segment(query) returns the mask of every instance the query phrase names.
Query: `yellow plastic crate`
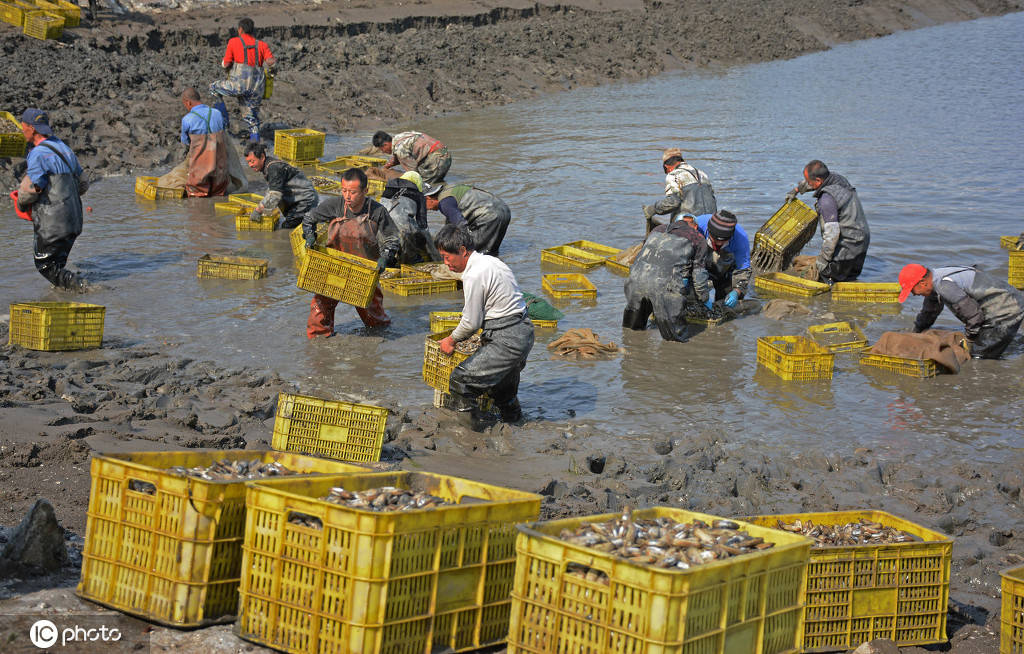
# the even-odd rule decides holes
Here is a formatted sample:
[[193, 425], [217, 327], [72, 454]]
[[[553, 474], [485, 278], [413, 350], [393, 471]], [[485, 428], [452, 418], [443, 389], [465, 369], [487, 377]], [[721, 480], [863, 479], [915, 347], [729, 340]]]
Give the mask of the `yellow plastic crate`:
[[1001, 572], [1001, 595], [1002, 599], [1001, 614], [1001, 635], [1000, 654], [1024, 654], [1024, 567], [1018, 567]]
[[135, 184], [135, 193], [151, 200], [172, 199], [180, 199], [185, 197], [186, 193], [184, 188], [157, 187], [158, 177], [144, 176], [137, 176]]
[[385, 189], [386, 183], [382, 180], [368, 179], [367, 191], [367, 195], [375, 199], [380, 199]]
[[[560, 652], [634, 654], [776, 654], [798, 650], [805, 579], [811, 539], [747, 524], [741, 525], [750, 535], [777, 543], [773, 548], [682, 570], [644, 566], [557, 538], [562, 529], [574, 530], [582, 524], [615, 519], [616, 513], [517, 526], [517, 559], [508, 647], [509, 654]], [[676, 509], [658, 507], [633, 512], [635, 518], [652, 519], [664, 517], [685, 523], [698, 519], [710, 523], [718, 517]], [[569, 571], [570, 566], [593, 570], [607, 581], [591, 581]]]
[[578, 240], [564, 244], [567, 247], [572, 247], [601, 257], [605, 259], [621, 252], [621, 248], [616, 248], [604, 245], [588, 240]]
[[340, 460], [366, 462], [379, 461], [388, 414], [388, 410], [383, 407], [329, 400], [308, 396], [280, 393], [273, 431], [272, 447], [277, 450], [305, 453]]
[[440, 294], [458, 291], [458, 280], [453, 279], [445, 280], [434, 279], [419, 272], [415, 274], [401, 274], [386, 279], [382, 278], [379, 282], [383, 291], [404, 297]]
[[541, 255], [541, 261], [561, 266], [589, 270], [604, 264], [605, 258], [578, 248], [563, 245], [542, 250]]
[[281, 158], [281, 160], [297, 168], [314, 168], [318, 164], [320, 160], [315, 158], [311, 159], [295, 159]]
[[621, 263], [610, 258], [605, 260], [605, 266], [611, 271], [616, 274], [624, 276], [628, 276], [630, 272], [631, 266]]
[[47, 351], [65, 351], [101, 347], [104, 328], [105, 306], [68, 302], [24, 302], [11, 304], [9, 308], [10, 314], [9, 343], [19, 345], [28, 349]]
[[28, 5], [18, 2], [0, 2], [0, 20], [8, 23], [20, 28], [24, 26], [26, 14], [36, 9], [35, 5]]
[[[223, 201], [221, 202], [215, 202], [214, 207], [215, 211], [223, 213], [229, 213], [236, 215], [242, 211], [245, 207], [242, 205], [232, 201]], [[251, 208], [249, 210], [251, 213]]]
[[530, 318], [531, 321], [536, 329], [557, 329], [558, 320], [544, 320], [540, 319]]
[[76, 27], [80, 25], [81, 12], [81, 8], [76, 4], [62, 0], [35, 0], [35, 3], [39, 8], [52, 14], [59, 15], [64, 18], [64, 27]]
[[194, 626], [227, 620], [236, 613], [245, 524], [245, 481], [212, 481], [176, 475], [166, 470], [173, 466], [207, 466], [224, 459], [276, 461], [295, 472], [306, 474], [331, 473], [331, 480], [339, 473], [366, 472], [366, 468], [301, 455], [265, 450], [210, 450], [93, 455], [91, 466], [91, 484], [81, 577], [76, 594], [106, 606], [170, 626]]
[[339, 175], [351, 168], [355, 168], [366, 169], [364, 168], [383, 166], [388, 159], [358, 155], [349, 155], [340, 157], [328, 162], [321, 162], [316, 165], [317, 172], [333, 175]]
[[[5, 111], [0, 111], [0, 157], [24, 157], [26, 148], [26, 141], [20, 127], [20, 120], [10, 113]], [[9, 11], [8, 6], [4, 6], [4, 3], [0, 3], [0, 17], [8, 15], [4, 12]]]
[[268, 260], [247, 257], [205, 254], [197, 260], [197, 278], [218, 278], [240, 280], [258, 280], [266, 277], [268, 273]]
[[867, 347], [867, 340], [862, 331], [855, 325], [849, 322], [843, 321], [811, 326], [807, 328], [811, 337], [815, 342], [833, 352], [860, 351]]
[[[461, 319], [462, 312], [456, 311], [435, 311], [429, 313], [430, 325], [430, 331], [434, 333], [444, 331], [451, 331], [457, 326]], [[553, 329], [557, 328], [558, 320], [545, 320], [530, 318], [531, 321], [536, 329]]]
[[310, 180], [318, 194], [323, 195], [341, 196], [341, 185], [340, 181], [328, 179], [323, 177], [313, 176], [315, 178]]
[[63, 32], [64, 24], [64, 18], [63, 16], [42, 11], [30, 11], [25, 14], [23, 32], [26, 35], [40, 40], [60, 38]]
[[1010, 251], [1008, 254], [1008, 283], [1013, 286], [1019, 289], [1024, 289], [1024, 251]]
[[839, 282], [832, 285], [831, 292], [831, 297], [834, 302], [885, 303], [898, 303], [898, 299], [901, 288], [898, 283], [873, 283], [851, 282]]
[[[508, 631], [511, 586], [515, 570], [514, 523], [536, 519], [539, 512], [540, 496], [435, 473], [394, 472], [298, 480], [282, 479], [250, 483], [247, 490], [247, 522], [239, 612], [235, 630], [240, 637], [290, 653], [331, 652], [351, 654], [428, 654], [434, 651], [465, 651], [503, 642]], [[379, 513], [346, 507], [320, 500], [334, 485], [357, 491], [389, 486], [422, 490], [457, 504], [424, 510]], [[319, 523], [319, 528], [309, 527], [288, 520], [297, 513]]]
[[860, 364], [878, 368], [909, 377], [924, 378], [935, 377], [938, 373], [938, 366], [933, 360], [922, 360], [874, 354], [863, 352], [860, 357]]
[[252, 209], [243, 206], [235, 217], [235, 225], [236, 231], [272, 231], [276, 230], [280, 212], [276, 210], [274, 214], [266, 215], [261, 215], [259, 222], [253, 222], [250, 217]]
[[757, 363], [783, 379], [789, 381], [801, 381], [831, 379], [833, 372], [834, 354], [806, 337], [798, 336], [772, 336], [757, 338]]
[[[290, 242], [293, 254], [297, 262], [301, 262], [305, 257], [305, 240], [303, 236], [302, 225], [300, 224], [290, 231]], [[324, 247], [326, 240], [328, 223], [318, 223], [316, 227], [317, 236], [316, 247]]]
[[357, 307], [366, 308], [370, 303], [378, 283], [378, 275], [376, 262], [330, 248], [305, 249], [306, 255], [302, 262], [297, 280], [297, 286], [301, 289]]
[[[236, 205], [234, 213], [239, 214], [244, 208], [247, 218], [249, 213], [258, 206], [259, 203], [263, 200], [263, 196], [252, 193], [246, 193], [242, 194], [233, 194], [228, 196], [228, 203], [215, 203], [215, 208], [219, 209], [228, 207], [221, 205], [232, 204]], [[278, 207], [268, 216], [280, 219], [281, 213]]]
[[791, 524], [796, 519], [826, 525], [845, 524], [861, 518], [906, 531], [922, 539], [918, 542], [877, 545], [812, 547], [807, 575], [805, 620], [803, 642], [804, 653], [855, 649], [861, 643], [880, 638], [891, 638], [899, 647], [946, 642], [946, 622], [951, 560], [952, 540], [944, 535], [885, 512], [867, 510], [759, 516], [745, 519], [766, 527], [776, 527], [778, 519]]
[[760, 291], [770, 294], [803, 297], [810, 297], [830, 291], [830, 286], [826, 283], [810, 280], [780, 272], [774, 272], [758, 275], [755, 279], [755, 287]]
[[306, 128], [279, 130], [275, 131], [274, 152], [277, 157], [288, 160], [297, 161], [311, 161], [317, 159], [323, 155], [325, 137], [325, 133]]
[[596, 288], [584, 275], [577, 273], [569, 273], [567, 274], [545, 274], [542, 278], [542, 288], [556, 299], [583, 299], [596, 300], [597, 294]]
[[450, 393], [450, 377], [455, 367], [470, 356], [456, 350], [451, 355], [447, 355], [442, 352], [439, 344], [441, 340], [450, 335], [452, 330], [447, 330], [442, 332], [430, 334], [426, 337], [422, 375], [423, 380], [432, 388], [446, 393]]
[[1004, 249], [1013, 250], [1017, 250], [1019, 249], [1017, 244], [1019, 237], [1017, 236], [1000, 236], [1000, 247]]
[[752, 253], [761, 252], [771, 253], [778, 257], [790, 257], [799, 253], [800, 249], [812, 238], [817, 226], [817, 211], [801, 201], [796, 199], [785, 203], [755, 233]]

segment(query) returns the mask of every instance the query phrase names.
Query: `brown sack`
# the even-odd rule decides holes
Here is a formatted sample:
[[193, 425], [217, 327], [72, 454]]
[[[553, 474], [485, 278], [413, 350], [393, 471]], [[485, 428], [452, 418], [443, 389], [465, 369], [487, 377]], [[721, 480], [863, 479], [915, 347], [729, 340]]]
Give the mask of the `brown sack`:
[[873, 354], [921, 360], [931, 359], [948, 372], [955, 374], [959, 372], [961, 364], [971, 357], [965, 346], [966, 342], [964, 333], [946, 330], [928, 330], [919, 334], [903, 332], [885, 332], [867, 352]]

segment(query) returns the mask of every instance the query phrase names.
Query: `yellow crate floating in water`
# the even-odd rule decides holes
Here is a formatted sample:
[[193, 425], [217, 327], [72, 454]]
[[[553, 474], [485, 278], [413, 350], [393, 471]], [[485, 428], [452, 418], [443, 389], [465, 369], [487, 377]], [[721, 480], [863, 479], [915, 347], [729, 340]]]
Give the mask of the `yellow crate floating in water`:
[[865, 303], [898, 303], [898, 299], [901, 288], [898, 283], [888, 283], [838, 282], [831, 287], [831, 299], [836, 302]]
[[320, 295], [357, 307], [364, 308], [370, 304], [378, 283], [378, 275], [376, 262], [330, 248], [305, 249], [306, 255], [303, 259], [297, 279], [297, 286], [302, 289]]
[[416, 274], [406, 273], [386, 278], [381, 278], [379, 283], [383, 291], [404, 297], [440, 294], [458, 291], [458, 279], [438, 280], [417, 271]]
[[1000, 236], [1000, 247], [1004, 249], [1012, 250], [1016, 250], [1020, 249], [1018, 245], [1019, 236]]
[[137, 176], [135, 184], [135, 193], [151, 200], [172, 199], [180, 199], [184, 198], [186, 194], [184, 188], [177, 188], [161, 187], [157, 186], [158, 177], [152, 176]]
[[30, 11], [25, 14], [23, 32], [26, 35], [40, 40], [53, 39], [58, 39], [62, 36], [64, 25], [64, 18], [62, 15], [54, 14], [42, 11]]
[[[797, 651], [801, 629], [802, 603], [811, 539], [740, 522], [740, 527], [751, 535], [776, 544], [773, 548], [681, 569], [646, 566], [558, 538], [563, 530], [574, 531], [582, 525], [616, 519], [619, 513], [517, 525], [517, 559], [508, 642], [508, 654], [544, 654], [562, 652], [613, 654], [669, 653], [734, 654], [774, 654]], [[677, 509], [657, 507], [633, 512], [634, 518], [650, 519], [666, 518], [685, 523], [699, 519], [711, 525], [719, 517]]]
[[798, 336], [772, 336], [757, 338], [757, 363], [783, 379], [789, 381], [802, 381], [831, 379], [833, 374], [834, 354], [806, 337]]
[[860, 351], [867, 347], [867, 340], [862, 331], [855, 325], [849, 322], [841, 321], [807, 327], [812, 340], [833, 352]]
[[1024, 251], [1010, 251], [1008, 254], [1008, 283], [1013, 286], [1019, 289], [1024, 289]]
[[[0, 111], [0, 157], [24, 157], [26, 148], [26, 141], [23, 134], [20, 129], [20, 121], [15, 116], [8, 112], [4, 111]], [[0, 16], [6, 15], [1, 13], [8, 10], [4, 7], [0, 6]]]
[[628, 276], [630, 272], [631, 266], [626, 264], [621, 263], [611, 258], [605, 259], [605, 266], [614, 273], [623, 276]]
[[325, 174], [336, 175], [340, 175], [350, 168], [357, 168], [362, 169], [383, 166], [388, 159], [358, 155], [348, 155], [339, 157], [331, 161], [318, 163], [316, 166], [317, 171]]
[[295, 128], [297, 129], [275, 130], [274, 153], [278, 158], [293, 161], [305, 161], [312, 162], [323, 155], [325, 137], [325, 133], [306, 128]]
[[567, 247], [571, 247], [588, 252], [606, 259], [619, 253], [623, 250], [616, 248], [604, 245], [588, 240], [578, 240], [564, 244]]
[[240, 280], [258, 280], [266, 277], [268, 273], [268, 260], [247, 257], [205, 254], [197, 260], [197, 278], [218, 278]]
[[230, 201], [224, 201], [220, 202], [215, 202], [214, 207], [215, 211], [223, 213], [230, 213], [236, 215], [245, 208], [243, 205]]
[[810, 280], [780, 272], [760, 274], [755, 279], [755, 287], [760, 291], [771, 294], [801, 297], [810, 297], [830, 291], [830, 286], [825, 283]]
[[859, 364], [878, 368], [905, 376], [920, 378], [929, 378], [938, 375], [938, 366], [934, 361], [873, 354], [864, 351], [860, 357]]
[[252, 210], [247, 207], [243, 207], [235, 217], [235, 223], [236, 231], [272, 231], [276, 230], [278, 222], [279, 212], [274, 212], [278, 215], [261, 215], [258, 222], [253, 222], [250, 217]]
[[278, 450], [305, 453], [340, 460], [366, 462], [379, 461], [388, 414], [387, 408], [372, 405], [342, 402], [308, 396], [280, 393], [273, 431], [272, 447]]
[[542, 288], [556, 299], [577, 299], [596, 300], [597, 294], [596, 287], [584, 275], [577, 273], [569, 273], [567, 274], [545, 274], [542, 278]]
[[[276, 479], [249, 484], [247, 498], [247, 523], [238, 619], [234, 630], [241, 638], [293, 653], [334, 652], [350, 654], [427, 653], [435, 651], [467, 651], [502, 642], [507, 636], [512, 582], [515, 573], [514, 524], [537, 518], [541, 498], [533, 494], [432, 473], [394, 472], [299, 480]], [[425, 492], [456, 504], [398, 512], [372, 512], [319, 500], [337, 485], [354, 492], [388, 486]]]
[[290, 470], [304, 475], [330, 473], [335, 481], [338, 473], [367, 472], [363, 467], [294, 454], [264, 450], [191, 450], [172, 452], [145, 452], [121, 454], [94, 454], [91, 464], [91, 487], [81, 575], [77, 595], [124, 612], [175, 627], [189, 627], [229, 620], [236, 613], [246, 518], [245, 495], [246, 480], [208, 480], [176, 474], [168, 468], [208, 466], [220, 460], [278, 462]]
[[19, 345], [28, 349], [46, 351], [66, 351], [101, 347], [104, 329], [105, 307], [100, 305], [65, 302], [23, 302], [10, 304], [9, 344]]
[[1001, 629], [1000, 654], [1021, 654], [1024, 650], [1024, 566], [1001, 571]]
[[874, 639], [889, 638], [899, 646], [922, 645], [946, 642], [946, 623], [951, 561], [952, 540], [945, 535], [882, 511], [867, 510], [758, 516], [744, 519], [765, 527], [777, 527], [778, 521], [790, 524], [797, 519], [823, 525], [842, 525], [862, 519], [906, 531], [919, 538], [920, 542], [849, 546], [815, 546], [811, 548], [807, 578], [803, 644], [804, 652], [845, 651]]
[[542, 250], [541, 255], [541, 261], [561, 266], [589, 270], [604, 264], [605, 258], [587, 251], [573, 247], [564, 245]]

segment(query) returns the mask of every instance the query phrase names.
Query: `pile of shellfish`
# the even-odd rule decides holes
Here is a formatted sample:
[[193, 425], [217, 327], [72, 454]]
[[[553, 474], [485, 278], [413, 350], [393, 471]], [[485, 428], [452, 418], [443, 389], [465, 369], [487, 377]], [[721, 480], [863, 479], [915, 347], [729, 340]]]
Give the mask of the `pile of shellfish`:
[[224, 459], [207, 466], [197, 466], [190, 468], [175, 466], [167, 470], [173, 474], [184, 476], [190, 476], [209, 481], [240, 480], [248, 480], [297, 474], [280, 463], [276, 462], [265, 463], [258, 459], [246, 460], [233, 460]]
[[665, 517], [653, 519], [634, 519], [630, 510], [626, 509], [621, 516], [607, 522], [582, 524], [575, 530], [563, 529], [559, 536], [562, 540], [607, 553], [634, 563], [661, 568], [687, 569], [713, 561], [771, 548], [775, 544], [750, 535], [737, 523], [730, 520], [720, 519], [708, 524], [700, 520], [684, 523]]
[[795, 519], [791, 524], [778, 519], [777, 528], [785, 531], [810, 537], [816, 541], [815, 546], [848, 546], [890, 544], [895, 543], [918, 542], [919, 538], [905, 531], [860, 518], [857, 522], [833, 525], [816, 524], [811, 520]]
[[415, 491], [387, 486], [379, 488], [360, 491], [351, 491], [341, 487], [331, 488], [328, 495], [319, 499], [329, 502], [353, 508], [378, 512], [396, 512], [436, 508], [436, 507], [454, 504], [439, 497], [431, 495], [423, 491]]
[[481, 335], [478, 333], [465, 340], [456, 343], [455, 350], [464, 354], [470, 355], [476, 352], [482, 345], [482, 340]]

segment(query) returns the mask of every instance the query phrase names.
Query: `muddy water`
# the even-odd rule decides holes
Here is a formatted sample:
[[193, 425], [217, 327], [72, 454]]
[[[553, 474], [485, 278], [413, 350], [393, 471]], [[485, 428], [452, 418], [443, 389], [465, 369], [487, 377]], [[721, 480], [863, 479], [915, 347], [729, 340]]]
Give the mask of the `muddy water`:
[[[1007, 255], [998, 246], [998, 236], [1022, 231], [1024, 159], [1019, 143], [1024, 87], [1018, 63], [1024, 55], [1024, 14], [933, 28], [845, 46], [798, 59], [696, 74], [667, 75], [642, 83], [576, 91], [544, 99], [428, 121], [416, 126], [448, 142], [456, 157], [451, 179], [471, 181], [507, 199], [514, 217], [502, 252], [525, 290], [540, 293], [539, 249], [582, 238], [625, 248], [642, 235], [641, 205], [661, 196], [660, 149], [675, 144], [712, 176], [721, 207], [733, 210], [750, 234], [773, 212], [810, 158], [821, 158], [857, 186], [872, 226], [872, 245], [862, 281], [892, 281], [904, 262], [981, 264], [1003, 278]], [[812, 314], [782, 323], [755, 315], [699, 333], [687, 344], [663, 343], [655, 330], [622, 333], [623, 279], [600, 268], [588, 275], [600, 292], [596, 305], [569, 304], [559, 328], [589, 327], [628, 350], [613, 361], [594, 363], [551, 361], [544, 346], [556, 333], [540, 333], [520, 390], [530, 419], [599, 424], [622, 438], [623, 447], [669, 434], [721, 429], [798, 448], [812, 443], [860, 443], [880, 450], [944, 452], [984, 459], [1024, 446], [1020, 425], [1024, 344], [1014, 342], [1005, 361], [970, 363], [960, 375], [920, 381], [863, 372], [852, 359], [840, 356], [831, 383], [785, 383], [756, 369], [756, 337], [802, 333], [808, 325], [854, 318], [872, 341], [885, 330], [909, 327], [921, 300], [911, 299], [900, 313], [844, 310], [825, 299], [807, 302]], [[412, 301], [386, 297], [394, 324], [383, 337], [366, 334], [352, 309], [339, 307], [336, 337], [309, 343], [303, 334], [310, 295], [297, 289], [287, 233], [237, 236], [232, 221], [206, 201], [147, 203], [134, 197], [131, 178], [112, 178], [95, 185], [86, 198], [93, 211], [71, 261], [103, 288], [82, 299], [107, 305], [107, 340], [151, 344], [183, 356], [275, 370], [311, 394], [352, 394], [373, 400], [428, 404], [432, 393], [418, 378], [428, 310], [460, 308], [460, 294]], [[0, 301], [67, 299], [46, 286], [31, 266], [30, 229], [5, 208], [7, 226], [0, 235]], [[206, 252], [268, 257], [272, 275], [258, 283], [195, 279], [195, 261]], [[328, 141], [328, 156], [356, 150], [367, 138], [346, 136]], [[938, 326], [958, 325], [947, 313]]]

